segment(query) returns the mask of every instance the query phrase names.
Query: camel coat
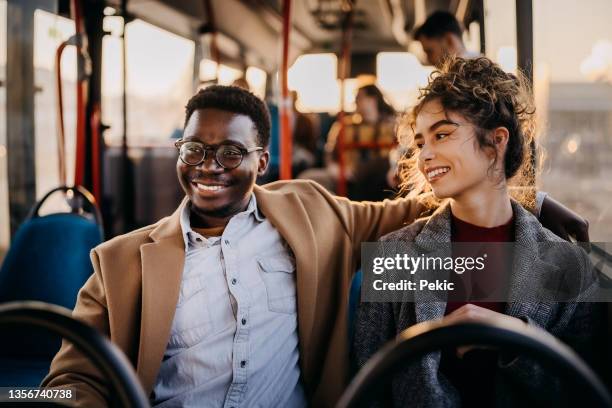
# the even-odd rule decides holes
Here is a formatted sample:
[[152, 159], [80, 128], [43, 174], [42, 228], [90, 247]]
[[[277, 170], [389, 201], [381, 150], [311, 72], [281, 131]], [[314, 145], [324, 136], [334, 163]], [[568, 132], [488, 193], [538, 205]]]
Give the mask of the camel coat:
[[[334, 196], [312, 181], [300, 180], [274, 183], [254, 189], [259, 209], [278, 230], [291, 248], [296, 258], [297, 299], [300, 363], [303, 384], [312, 405], [318, 407], [333, 406], [347, 385], [349, 370], [349, 348], [347, 332], [347, 311], [350, 280], [360, 261], [360, 246], [363, 241], [376, 241], [379, 237], [413, 221], [425, 209], [409, 199], [387, 200], [382, 203], [354, 202]], [[133, 365], [147, 395], [152, 391], [168, 340], [177, 302], [184, 262], [184, 243], [179, 222], [179, 215], [187, 199], [172, 215], [154, 224], [115, 238], [96, 247], [91, 253], [94, 273], [80, 291], [73, 316], [90, 325], [106, 336], [125, 353]], [[105, 380], [96, 368], [70, 344], [64, 342], [42, 384], [46, 387], [73, 386], [77, 389], [77, 405], [89, 407], [106, 406], [110, 396]]]

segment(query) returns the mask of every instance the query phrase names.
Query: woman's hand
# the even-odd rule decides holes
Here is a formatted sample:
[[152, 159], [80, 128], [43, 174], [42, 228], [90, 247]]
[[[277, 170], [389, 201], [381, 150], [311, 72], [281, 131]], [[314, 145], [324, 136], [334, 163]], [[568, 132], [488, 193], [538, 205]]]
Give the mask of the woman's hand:
[[[443, 322], [450, 324], [469, 323], [489, 323], [497, 321], [504, 321], [510, 324], [519, 330], [523, 329], [527, 324], [526, 322], [517, 318], [500, 313], [478, 306], [471, 304], [466, 304], [443, 318]], [[469, 345], [467, 346], [462, 346], [457, 348], [457, 357], [462, 358], [469, 351], [479, 348], [484, 349], [489, 348], [485, 346], [475, 345]]]

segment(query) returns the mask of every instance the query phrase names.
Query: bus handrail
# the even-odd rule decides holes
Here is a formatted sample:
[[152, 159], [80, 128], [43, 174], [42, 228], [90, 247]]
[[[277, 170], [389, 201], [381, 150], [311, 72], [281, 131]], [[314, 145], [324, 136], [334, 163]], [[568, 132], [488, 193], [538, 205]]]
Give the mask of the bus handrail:
[[519, 352], [527, 356], [555, 367], [558, 374], [570, 376], [586, 389], [591, 390], [590, 394], [599, 406], [612, 407], [612, 398], [604, 384], [595, 373], [572, 349], [544, 330], [536, 327], [525, 325], [520, 331], [513, 325], [504, 321], [484, 320], [480, 323], [470, 323], [452, 324], [439, 320], [419, 323], [403, 331], [385, 345], [362, 367], [348, 387], [338, 403], [336, 408], [347, 408], [357, 406], [375, 386], [399, 370], [427, 353], [450, 347], [473, 344], [503, 347], [509, 350]]
[[0, 325], [4, 330], [8, 327], [15, 327], [30, 326], [42, 328], [59, 335], [72, 343], [75, 347], [92, 361], [108, 380], [114, 392], [109, 395], [116, 395], [121, 407], [138, 408], [150, 407], [148, 399], [130, 363], [120, 349], [91, 327], [73, 318], [70, 311], [63, 307], [42, 302], [29, 301], [7, 303], [0, 305]]
[[346, 165], [344, 159], [344, 139], [346, 127], [344, 117], [346, 113], [345, 102], [345, 84], [347, 76], [350, 75], [350, 60], [352, 44], [353, 23], [354, 5], [352, 0], [345, 0], [344, 5], [344, 19], [342, 25], [342, 38], [340, 64], [339, 75], [340, 73], [340, 110], [338, 116], [339, 129], [337, 142], [338, 152], [338, 161], [339, 171], [337, 183], [337, 194], [343, 197], [347, 195]]

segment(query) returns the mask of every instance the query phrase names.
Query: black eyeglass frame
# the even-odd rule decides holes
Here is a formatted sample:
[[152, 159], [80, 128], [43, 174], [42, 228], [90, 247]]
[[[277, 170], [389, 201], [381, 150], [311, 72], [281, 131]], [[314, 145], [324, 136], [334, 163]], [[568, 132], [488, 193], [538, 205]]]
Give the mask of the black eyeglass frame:
[[[264, 148], [259, 146], [250, 148], [245, 148], [235, 144], [220, 144], [215, 147], [196, 141], [179, 139], [174, 144], [178, 151], [180, 160], [185, 164], [189, 166], [198, 166], [206, 160], [208, 156], [208, 151], [212, 151], [214, 159], [217, 165], [226, 170], [232, 170], [240, 166], [245, 156], [250, 153], [264, 150]], [[240, 160], [236, 166], [229, 167], [222, 164], [217, 156], [217, 153], [220, 148], [225, 146], [229, 146], [237, 149], [241, 152], [241, 156]], [[194, 143], [202, 146], [204, 153], [201, 160], [194, 164], [186, 162], [182, 157], [181, 152], [181, 147], [186, 143]]]

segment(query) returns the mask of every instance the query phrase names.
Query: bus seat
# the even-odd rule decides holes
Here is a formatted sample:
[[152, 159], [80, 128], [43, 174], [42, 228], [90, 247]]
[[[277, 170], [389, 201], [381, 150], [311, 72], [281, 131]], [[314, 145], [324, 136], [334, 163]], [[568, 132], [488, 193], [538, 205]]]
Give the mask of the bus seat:
[[[353, 355], [352, 350], [353, 341], [355, 330], [355, 324], [357, 311], [360, 301], [360, 297], [363, 275], [362, 270], [358, 268], [351, 281], [351, 285], [349, 291], [348, 316], [348, 349], [351, 356]], [[349, 374], [351, 378], [358, 372], [359, 368], [354, 360], [350, 365], [350, 370]]]
[[[57, 213], [39, 216], [38, 211], [44, 201], [55, 189], [41, 200], [17, 231], [0, 270], [0, 303], [18, 300], [37, 300], [62, 306], [71, 309], [75, 306], [78, 291], [93, 272], [89, 256], [91, 249], [103, 241], [103, 236], [99, 213], [93, 202], [95, 217], [91, 219], [79, 213]], [[16, 330], [0, 337], [0, 384], [15, 386], [37, 386], [48, 371], [50, 361], [60, 347], [61, 339], [47, 334], [40, 329], [30, 330]], [[60, 190], [69, 191], [69, 187], [59, 187]], [[80, 194], [92, 195], [83, 189]]]
[[358, 306], [360, 301], [360, 297], [363, 274], [361, 269], [359, 269], [352, 278], [349, 295], [348, 323], [349, 344], [352, 344], [354, 332], [354, 326], [356, 318], [356, 314]]

